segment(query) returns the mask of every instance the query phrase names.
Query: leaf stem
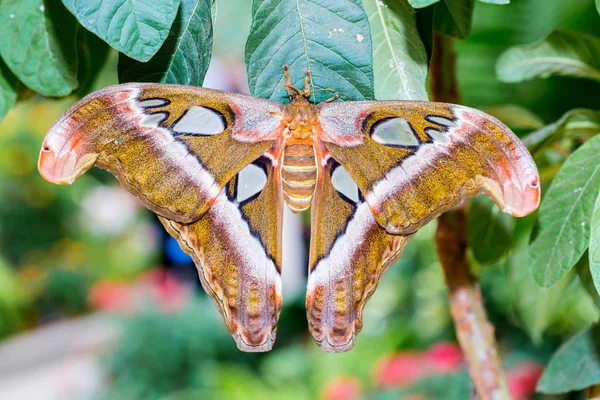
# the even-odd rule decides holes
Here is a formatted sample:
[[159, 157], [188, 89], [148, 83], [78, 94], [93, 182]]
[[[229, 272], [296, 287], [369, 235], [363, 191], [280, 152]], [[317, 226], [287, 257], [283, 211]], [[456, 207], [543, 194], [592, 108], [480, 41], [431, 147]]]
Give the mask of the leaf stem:
[[[470, 272], [466, 255], [467, 245], [465, 210], [460, 209], [443, 214], [439, 219], [435, 238], [436, 246], [449, 294], [450, 309], [455, 325], [457, 337], [466, 359], [469, 373], [479, 398], [484, 400], [491, 399], [511, 399], [510, 394], [508, 390], [502, 370], [502, 366], [492, 324], [488, 321], [478, 281]], [[452, 38], [436, 33], [434, 37], [434, 49], [430, 68], [432, 98], [436, 101], [458, 103], [460, 99], [456, 76], [456, 64]]]

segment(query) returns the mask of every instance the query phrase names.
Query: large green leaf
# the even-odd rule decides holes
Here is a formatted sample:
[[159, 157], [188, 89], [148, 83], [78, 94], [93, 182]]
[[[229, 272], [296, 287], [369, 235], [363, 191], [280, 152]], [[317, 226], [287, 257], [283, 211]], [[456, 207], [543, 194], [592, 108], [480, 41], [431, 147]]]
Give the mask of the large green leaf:
[[489, 264], [497, 261], [507, 253], [512, 244], [511, 235], [513, 228], [513, 218], [509, 215], [501, 212], [500, 208], [496, 205], [488, 197], [480, 196], [473, 199], [470, 204], [467, 222], [467, 237], [474, 256], [477, 261], [483, 264]]
[[547, 147], [558, 141], [565, 139], [586, 139], [600, 133], [600, 111], [584, 109], [573, 109], [564, 114], [558, 121], [541, 128], [531, 133], [522, 140], [529, 149], [533, 152], [543, 147]]
[[4, 62], [0, 58], [0, 121], [12, 107], [16, 101], [17, 95], [16, 88], [18, 81], [12, 72], [8, 68]]
[[536, 78], [546, 78], [553, 75], [558, 75], [591, 79], [600, 81], [600, 38], [579, 32], [555, 31], [541, 41], [533, 44], [512, 47], [502, 54], [498, 60], [496, 67], [498, 78], [505, 82], [519, 82]]
[[[513, 236], [514, 246], [506, 265], [507, 287], [510, 293], [510, 298], [511, 305], [523, 328], [531, 338], [533, 342], [539, 344], [543, 334], [554, 321], [559, 318], [560, 308], [564, 306], [564, 300], [570, 290], [570, 286], [573, 280], [573, 275], [569, 274], [560, 280], [557, 284], [550, 288], [540, 288], [534, 280], [527, 266], [529, 262], [529, 238], [536, 219], [535, 214], [527, 217], [516, 220]], [[574, 319], [573, 311], [569, 309], [569, 318]]]
[[504, 104], [506, 105], [501, 105], [483, 108], [483, 111], [495, 117], [511, 128], [528, 130], [533, 129], [541, 129], [544, 125], [543, 120], [528, 109], [516, 104]]
[[539, 221], [540, 229], [539, 234], [531, 245], [531, 268], [536, 281], [540, 285], [546, 287], [551, 286], [564, 276], [581, 257], [588, 246], [590, 235], [590, 222], [595, 202], [600, 186], [600, 136], [595, 136], [575, 151], [566, 161], [554, 179], [541, 205]]
[[[311, 89], [330, 88], [339, 94], [342, 100], [374, 99], [371, 37], [368, 19], [360, 0], [301, 0], [291, 1], [269, 0], [254, 0], [253, 5], [253, 19], [246, 47], [246, 65], [251, 93], [260, 97], [285, 102], [287, 98], [285, 89], [278, 85], [284, 82], [282, 66], [289, 65], [294, 86], [302, 88], [306, 69], [311, 72]], [[311, 98], [312, 102], [319, 102], [331, 97], [331, 93], [323, 92], [315, 92]]]
[[527, 108], [545, 120], [552, 121], [556, 120], [567, 110], [578, 107], [600, 109], [600, 96], [595, 95], [600, 91], [600, 83], [579, 79], [572, 79], [557, 77], [545, 80], [539, 79], [515, 84], [500, 82], [496, 76], [495, 67], [498, 56], [511, 46], [534, 42], [557, 29], [575, 29], [598, 35], [600, 34], [600, 26], [594, 4], [588, 0], [567, 1], [561, 0], [529, 0], [525, 1], [512, 1], [509, 5], [500, 6], [477, 2], [474, 13], [472, 34], [465, 40], [456, 41], [458, 81], [463, 104], [479, 108], [509, 103], [518, 104]]
[[589, 248], [589, 257], [590, 265], [589, 265], [592, 278], [597, 291], [600, 295], [600, 194], [596, 200], [591, 222], [591, 232]]
[[588, 330], [580, 333], [571, 338], [558, 349], [551, 359], [544, 372], [537, 386], [537, 391], [544, 393], [564, 393], [577, 390], [581, 390], [593, 385], [600, 384], [600, 326], [595, 326]]
[[406, 0], [362, 0], [369, 19], [373, 44], [373, 64], [375, 84], [375, 97], [379, 100], [428, 100], [426, 87], [427, 69], [428, 65], [426, 52], [417, 30], [415, 13]]
[[596, 0], [596, 7], [598, 11], [599, 15], [600, 13], [600, 0]]
[[76, 21], [61, 4], [59, 0], [1, 0], [0, 5], [0, 55], [15, 75], [28, 87], [46, 96], [66, 96], [78, 86], [77, 73], [76, 38], [77, 25]]
[[480, 2], [494, 4], [503, 5], [510, 4], [510, 0], [479, 0]]
[[408, 0], [409, 4], [414, 8], [423, 8], [436, 3], [440, 1], [441, 0]]
[[470, 35], [474, 4], [474, 0], [443, 0], [435, 5], [435, 17], [434, 21], [436, 30], [442, 33], [459, 38], [465, 38]]
[[166, 38], [177, 13], [178, 6], [181, 0], [63, 0], [64, 4], [76, 17], [79, 22], [89, 30], [97, 35], [115, 49], [139, 61], [147, 61], [159, 50]]
[[118, 69], [119, 69], [119, 82], [129, 82], [134, 81], [172, 83], [188, 85], [201, 86], [210, 62], [213, 39], [212, 33], [211, 0], [182, 0], [177, 16], [171, 28], [169, 36], [163, 45], [149, 62], [141, 63], [124, 55], [120, 56]]
[[78, 80], [80, 84], [76, 91], [77, 94], [81, 96], [88, 94], [100, 72], [105, 64], [109, 54], [110, 48], [107, 44], [95, 35], [85, 29], [81, 28], [78, 31], [77, 43], [78, 41]]

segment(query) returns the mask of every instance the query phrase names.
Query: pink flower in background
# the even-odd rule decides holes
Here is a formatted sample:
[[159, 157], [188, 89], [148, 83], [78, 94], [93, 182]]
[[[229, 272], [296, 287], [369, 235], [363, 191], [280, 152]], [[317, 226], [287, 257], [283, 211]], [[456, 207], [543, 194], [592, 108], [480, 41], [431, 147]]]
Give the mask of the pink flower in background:
[[507, 371], [506, 375], [507, 383], [510, 392], [515, 400], [524, 400], [530, 398], [535, 393], [535, 389], [543, 371], [543, 365], [530, 361], [526, 361]]
[[381, 387], [386, 388], [397, 388], [408, 387], [420, 379], [425, 376], [424, 365], [424, 357], [422, 352], [404, 352], [398, 354], [386, 357], [378, 363], [378, 367], [376, 367], [376, 375], [375, 379], [377, 384]]
[[154, 269], [142, 275], [140, 279], [141, 285], [149, 289], [152, 299], [161, 307], [162, 311], [169, 312], [174, 312], [179, 310], [184, 307], [191, 294], [190, 288], [181, 282], [170, 273], [163, 269]]
[[398, 354], [386, 357], [378, 363], [375, 376], [375, 380], [380, 387], [389, 388], [401, 388], [410, 386], [420, 379], [431, 376], [447, 374], [455, 372], [459, 370], [463, 363], [463, 356], [459, 347], [455, 344], [446, 342], [442, 342], [434, 345], [425, 351], [419, 352], [415, 351], [398, 353]]
[[323, 389], [321, 396], [321, 400], [354, 400], [359, 399], [361, 390], [361, 385], [357, 378], [351, 377], [339, 377], [327, 383]]
[[450, 373], [458, 371], [462, 365], [464, 360], [461, 349], [456, 344], [448, 342], [441, 342], [430, 347], [425, 353], [427, 364], [431, 369], [441, 373]]
[[144, 273], [135, 283], [126, 283], [106, 280], [95, 283], [90, 290], [88, 297], [91, 305], [96, 309], [124, 313], [135, 312], [149, 302], [158, 306], [161, 311], [169, 313], [178, 311], [185, 306], [192, 293], [189, 287], [182, 283], [168, 272], [162, 269], [157, 269]]
[[133, 302], [133, 298], [130, 285], [125, 283], [107, 280], [103, 280], [95, 283], [91, 288], [88, 295], [89, 303], [95, 308], [101, 310], [123, 312], [130, 310]]

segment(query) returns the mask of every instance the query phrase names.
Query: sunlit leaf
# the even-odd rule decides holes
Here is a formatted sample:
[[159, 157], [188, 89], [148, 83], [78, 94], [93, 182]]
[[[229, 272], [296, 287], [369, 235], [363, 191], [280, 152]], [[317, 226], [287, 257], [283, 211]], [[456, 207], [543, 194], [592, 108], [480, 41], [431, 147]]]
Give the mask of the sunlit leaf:
[[0, 55], [14, 74], [26, 85], [37, 92], [47, 96], [59, 97], [68, 95], [78, 86], [77, 75], [76, 37], [77, 25], [76, 21], [61, 4], [59, 0], [2, 0], [0, 4]]
[[483, 264], [490, 263], [497, 261], [507, 253], [512, 244], [511, 235], [513, 228], [513, 218], [509, 215], [502, 212], [488, 197], [480, 196], [473, 199], [470, 204], [467, 222], [468, 243], [472, 250], [474, 256], [477, 261]]
[[2, 119], [14, 104], [16, 100], [17, 96], [16, 87], [18, 82], [16, 78], [8, 68], [4, 62], [0, 58], [0, 121]]
[[148, 62], [142, 63], [121, 54], [119, 61], [119, 82], [125, 82], [137, 81], [144, 82], [157, 82], [201, 86], [210, 62], [213, 39], [212, 33], [211, 0], [181, 0], [180, 7], [167, 39], [161, 48]]
[[539, 221], [540, 231], [530, 248], [531, 254], [531, 268], [536, 281], [540, 285], [546, 287], [551, 286], [564, 276], [581, 257], [588, 246], [590, 235], [590, 221], [595, 202], [600, 186], [600, 136], [595, 136], [575, 151], [566, 161], [554, 179], [551, 186], [541, 204]]
[[600, 38], [579, 32], [555, 31], [541, 41], [533, 44], [512, 47], [500, 56], [497, 62], [496, 67], [498, 78], [505, 82], [519, 82], [536, 78], [546, 78], [550, 76], [557, 75], [591, 79], [600, 81]]
[[166, 38], [177, 13], [178, 6], [181, 0], [63, 0], [64, 4], [76, 17], [79, 22], [86, 28], [97, 35], [115, 49], [139, 61], [147, 61], [159, 50]]
[[470, 35], [473, 14], [474, 0], [443, 0], [436, 5], [434, 22], [436, 30], [442, 33], [459, 38], [465, 38]]
[[560, 347], [551, 359], [545, 370], [543, 375], [537, 386], [537, 391], [544, 393], [564, 393], [577, 390], [581, 390], [593, 385], [600, 384], [600, 326], [596, 326], [584, 332], [579, 333], [570, 339]]
[[393, 99], [406, 100], [427, 100], [426, 82], [427, 74], [427, 55], [416, 26], [415, 13], [406, 0], [362, 0], [369, 19], [373, 43], [373, 64], [375, 84], [375, 97], [379, 100], [389, 100]]
[[414, 8], [423, 8], [436, 3], [440, 1], [441, 0], [408, 0], [409, 4]]
[[[306, 69], [311, 72], [311, 89], [330, 88], [339, 94], [342, 100], [355, 100], [374, 99], [371, 37], [368, 19], [360, 0], [345, 0], [315, 1], [303, 0], [291, 1], [269, 0], [254, 0], [253, 5], [253, 19], [250, 34], [246, 47], [246, 65], [250, 90], [253, 95], [283, 102], [287, 101], [286, 89], [278, 85], [284, 82], [282, 66], [289, 65], [293, 85], [302, 88]], [[311, 96], [311, 101], [318, 102], [331, 97], [331, 93], [320, 91]]]
[[589, 265], [592, 278], [597, 291], [600, 295], [600, 194], [596, 200], [591, 222], [591, 232], [589, 248], [589, 257], [590, 265]]
[[543, 127], [544, 123], [542, 119], [528, 109], [516, 104], [505, 104], [507, 105], [502, 105], [484, 108], [483, 111], [495, 117], [511, 128], [528, 130], [529, 129], [539, 129]]
[[533, 152], [543, 146], [547, 147], [554, 143], [563, 139], [586, 139], [600, 133], [600, 111], [584, 109], [573, 109], [564, 114], [559, 120], [527, 135], [523, 140], [527, 147]]

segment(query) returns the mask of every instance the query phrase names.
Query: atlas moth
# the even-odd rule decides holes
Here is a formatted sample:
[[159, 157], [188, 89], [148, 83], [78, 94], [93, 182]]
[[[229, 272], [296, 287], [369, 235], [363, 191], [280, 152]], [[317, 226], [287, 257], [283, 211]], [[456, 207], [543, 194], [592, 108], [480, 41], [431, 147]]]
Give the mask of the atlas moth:
[[362, 326], [362, 310], [386, 268], [399, 258], [408, 240], [419, 228], [449, 209], [482, 192], [490, 196], [503, 211], [519, 217], [535, 211], [540, 199], [539, 177], [533, 159], [518, 138], [502, 122], [478, 110], [458, 105], [416, 101], [356, 101], [311, 103], [308, 72], [303, 90], [294, 87], [284, 66], [289, 105], [246, 95], [180, 85], [140, 83], [120, 84], [92, 93], [71, 107], [49, 130], [40, 153], [39, 171], [47, 181], [68, 185], [94, 165], [112, 172], [122, 184], [156, 214], [169, 233], [194, 260], [204, 289], [214, 300], [238, 346], [242, 351], [269, 351], [274, 343], [281, 305], [282, 235], [283, 202], [296, 213], [311, 207], [311, 231], [306, 304], [310, 332], [323, 351], [339, 352], [351, 349]]

